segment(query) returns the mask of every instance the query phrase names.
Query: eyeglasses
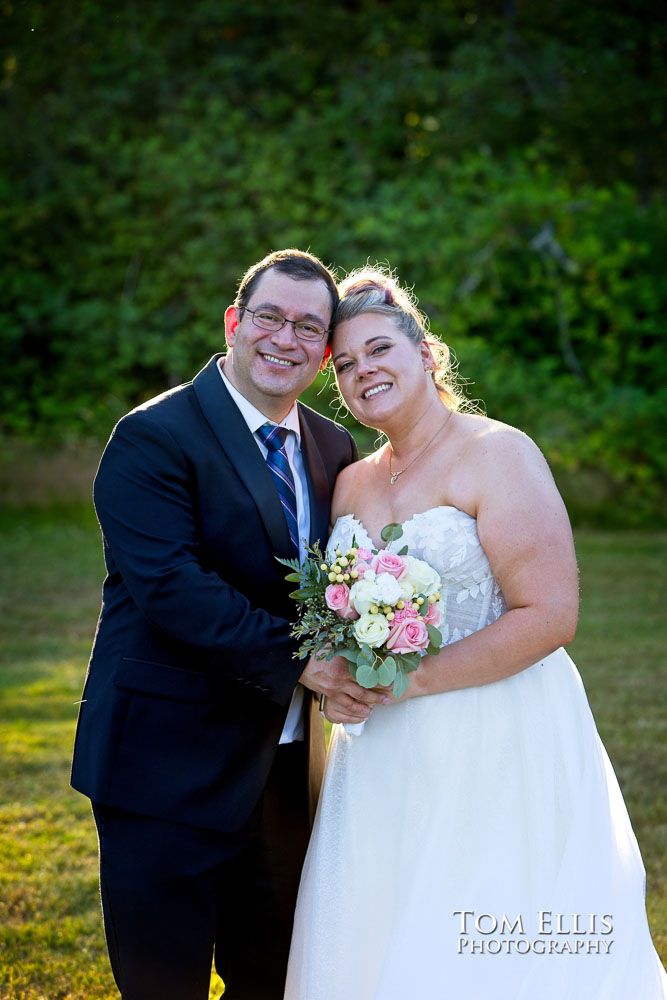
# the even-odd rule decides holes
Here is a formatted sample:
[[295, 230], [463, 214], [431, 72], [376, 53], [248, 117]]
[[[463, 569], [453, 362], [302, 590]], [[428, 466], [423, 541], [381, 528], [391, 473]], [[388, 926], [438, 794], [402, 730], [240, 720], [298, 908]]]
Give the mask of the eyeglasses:
[[287, 319], [280, 314], [267, 309], [252, 310], [246, 306], [240, 308], [251, 314], [253, 324], [259, 328], [273, 332], [281, 330], [286, 324], [291, 323], [296, 337], [303, 340], [315, 342], [321, 341], [330, 331], [313, 322], [304, 320], [296, 321]]

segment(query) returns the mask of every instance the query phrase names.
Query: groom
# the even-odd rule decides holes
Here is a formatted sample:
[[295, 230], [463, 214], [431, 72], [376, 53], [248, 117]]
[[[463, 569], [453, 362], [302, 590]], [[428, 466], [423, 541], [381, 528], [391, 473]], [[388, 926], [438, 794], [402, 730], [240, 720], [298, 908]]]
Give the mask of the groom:
[[100, 882], [106, 935], [113, 973], [124, 1000], [207, 1000], [212, 956], [233, 1000], [281, 1000], [296, 892], [322, 769], [324, 749], [322, 722], [312, 692], [343, 698], [362, 717], [381, 695], [362, 691], [334, 661], [298, 662], [288, 623], [295, 611], [278, 557], [304, 556], [304, 539], [327, 539], [332, 489], [337, 473], [357, 457], [349, 432], [295, 401], [325, 363], [329, 330], [338, 295], [332, 274], [312, 255], [289, 249], [270, 254], [247, 272], [225, 317], [228, 354], [214, 356], [193, 381], [152, 399], [125, 416], [116, 427], [101, 460], [94, 491], [107, 568], [101, 612], [80, 709], [72, 770], [72, 785], [91, 798], [100, 842]]

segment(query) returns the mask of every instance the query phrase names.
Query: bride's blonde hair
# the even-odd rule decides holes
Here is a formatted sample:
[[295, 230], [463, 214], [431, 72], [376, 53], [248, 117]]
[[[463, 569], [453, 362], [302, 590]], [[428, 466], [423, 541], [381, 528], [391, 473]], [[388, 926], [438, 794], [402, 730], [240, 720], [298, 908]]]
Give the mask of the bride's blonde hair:
[[463, 393], [457, 373], [455, 360], [453, 360], [448, 346], [430, 334], [427, 316], [417, 308], [417, 300], [412, 291], [399, 285], [390, 269], [375, 265], [362, 268], [349, 273], [338, 287], [340, 298], [332, 324], [333, 331], [342, 323], [365, 313], [377, 313], [390, 317], [398, 329], [412, 342], [418, 346], [425, 340], [434, 359], [433, 379], [445, 405], [452, 410], [474, 409]]

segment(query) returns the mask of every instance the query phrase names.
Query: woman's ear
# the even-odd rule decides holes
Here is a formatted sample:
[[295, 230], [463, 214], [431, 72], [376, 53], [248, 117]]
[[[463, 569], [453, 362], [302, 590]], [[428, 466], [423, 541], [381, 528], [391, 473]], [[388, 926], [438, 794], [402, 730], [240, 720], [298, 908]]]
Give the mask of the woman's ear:
[[420, 345], [420, 353], [424, 368], [424, 370], [434, 373], [437, 367], [437, 363], [430, 347], [425, 338]]

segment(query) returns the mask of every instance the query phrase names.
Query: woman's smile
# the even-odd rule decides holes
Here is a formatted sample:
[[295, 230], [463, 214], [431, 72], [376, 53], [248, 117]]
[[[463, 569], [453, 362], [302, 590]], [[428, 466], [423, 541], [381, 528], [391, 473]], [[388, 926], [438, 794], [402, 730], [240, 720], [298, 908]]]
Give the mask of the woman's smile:
[[392, 384], [389, 382], [384, 382], [380, 384], [367, 389], [362, 394], [362, 398], [366, 400], [381, 393], [384, 393], [388, 391], [392, 388]]

